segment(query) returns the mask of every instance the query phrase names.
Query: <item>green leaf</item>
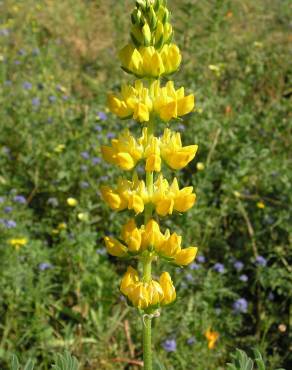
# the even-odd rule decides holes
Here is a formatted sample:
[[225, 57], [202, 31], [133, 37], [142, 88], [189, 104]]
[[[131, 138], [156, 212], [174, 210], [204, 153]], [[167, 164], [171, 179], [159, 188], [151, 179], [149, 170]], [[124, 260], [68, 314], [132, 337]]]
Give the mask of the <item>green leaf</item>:
[[153, 370], [166, 370], [165, 366], [162, 364], [158, 358], [154, 358], [153, 365]]
[[20, 367], [19, 362], [17, 356], [13, 354], [11, 360], [11, 370], [19, 370], [19, 365]]
[[77, 359], [71, 355], [67, 350], [64, 354], [65, 355], [57, 354], [55, 362], [55, 365], [53, 365], [52, 369], [57, 370], [77, 370], [79, 369], [79, 365]]
[[32, 360], [30, 359], [29, 359], [24, 367], [24, 370], [33, 370], [34, 368], [34, 364]]

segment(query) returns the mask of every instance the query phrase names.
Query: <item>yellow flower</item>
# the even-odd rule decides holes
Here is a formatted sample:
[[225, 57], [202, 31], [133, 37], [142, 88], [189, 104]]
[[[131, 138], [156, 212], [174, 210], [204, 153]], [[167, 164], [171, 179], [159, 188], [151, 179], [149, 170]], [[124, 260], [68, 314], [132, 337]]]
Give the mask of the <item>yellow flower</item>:
[[60, 153], [64, 151], [65, 147], [65, 145], [64, 144], [61, 144], [57, 145], [54, 149], [54, 150], [56, 153]]
[[181, 251], [181, 247], [182, 237], [178, 235], [175, 233], [174, 233], [168, 237], [157, 249], [158, 252], [167, 257], [172, 258], [170, 257], [174, 257]]
[[264, 202], [260, 201], [258, 202], [257, 203], [257, 207], [260, 209], [264, 209], [265, 207], [265, 206]]
[[159, 248], [160, 244], [163, 242], [164, 238], [163, 234], [160, 231], [160, 229], [158, 223], [154, 220], [152, 219], [148, 221], [148, 222], [145, 226], [140, 229], [141, 230], [142, 242], [142, 249], [146, 249], [150, 246], [155, 248]]
[[187, 165], [195, 156], [198, 149], [198, 145], [192, 145], [184, 147], [182, 146], [181, 137], [179, 133], [175, 133], [168, 129], [165, 129], [164, 134], [161, 140], [161, 156], [166, 163], [173, 169], [177, 170], [181, 169]]
[[89, 216], [88, 213], [85, 213], [81, 212], [83, 213], [78, 213], [78, 214], [77, 216], [80, 221], [87, 221], [89, 220]]
[[217, 341], [219, 337], [219, 333], [215, 331], [211, 331], [209, 328], [205, 333], [205, 336], [208, 342], [208, 347], [209, 349], [213, 349], [214, 348]]
[[123, 294], [127, 296], [130, 289], [132, 288], [133, 284], [139, 283], [138, 282], [139, 280], [138, 273], [135, 269], [130, 266], [129, 266], [126, 273], [123, 278], [121, 282], [120, 289]]
[[198, 162], [196, 166], [197, 170], [199, 171], [203, 171], [205, 169], [205, 165], [201, 162]]
[[17, 250], [18, 250], [22, 247], [26, 245], [28, 242], [28, 240], [27, 239], [23, 237], [24, 238], [14, 238], [9, 240], [8, 243], [12, 246]]
[[140, 231], [137, 227], [134, 219], [130, 219], [127, 224], [124, 225], [122, 229], [122, 237], [123, 241], [127, 244], [129, 251], [134, 252], [136, 252], [140, 250], [141, 244], [141, 240], [142, 240]]
[[167, 122], [173, 118], [177, 118], [193, 111], [195, 103], [193, 94], [186, 96], [183, 87], [175, 91], [175, 89], [173, 81], [168, 81], [164, 88], [160, 86], [160, 82], [157, 80], [151, 83], [149, 88], [144, 87], [143, 82], [139, 80], [135, 82], [134, 86], [127, 85], [123, 85], [121, 91], [120, 95], [116, 96], [112, 94], [109, 94], [108, 99], [108, 106], [112, 113], [121, 118], [133, 117], [136, 120], [140, 122], [149, 122], [151, 113], [152, 114], [156, 115], [164, 121]]
[[71, 207], [76, 207], [78, 203], [78, 201], [74, 198], [71, 197], [67, 198], [67, 204]]
[[170, 276], [168, 272], [163, 272], [160, 277], [160, 279], [159, 281], [163, 291], [163, 297], [160, 303], [163, 305], [167, 305], [173, 302], [176, 298], [176, 293], [175, 288], [173, 284]]
[[129, 266], [126, 273], [122, 279], [120, 287], [121, 292], [131, 301], [134, 306], [140, 309], [145, 309], [152, 306], [156, 306], [160, 304], [163, 300], [164, 296], [164, 292], [162, 287], [157, 281], [153, 280], [147, 283], [143, 282], [139, 280], [138, 272], [133, 268]]
[[185, 266], [191, 263], [195, 259], [198, 249], [197, 247], [188, 247], [178, 252], [175, 256], [175, 262], [176, 264], [181, 266]]
[[138, 283], [133, 285], [129, 291], [128, 293], [128, 297], [134, 306], [140, 309], [144, 309], [148, 307], [150, 304], [150, 298], [149, 293], [147, 288], [147, 284], [145, 284], [141, 282]]
[[180, 65], [182, 58], [178, 47], [174, 44], [164, 45], [161, 50], [156, 50], [154, 46], [142, 46], [137, 49], [132, 45], [128, 43], [119, 53], [119, 57], [123, 68], [126, 72], [131, 73], [139, 77], [152, 77], [156, 78], [161, 76], [168, 75], [176, 71]]
[[154, 184], [153, 192], [149, 193], [143, 180], [139, 180], [135, 175], [132, 182], [124, 179], [120, 178], [118, 182], [118, 186], [114, 189], [104, 185], [101, 189], [102, 196], [106, 203], [114, 210], [118, 211], [126, 209], [126, 208], [134, 210], [136, 214], [143, 212], [145, 204], [152, 203], [154, 204], [157, 214], [161, 216], [165, 216], [174, 212], [172, 211], [185, 212], [193, 206], [197, 196], [192, 192], [194, 187], [186, 187], [180, 190], [176, 177], [171, 185], [160, 175]]
[[67, 224], [63, 222], [64, 223], [60, 223], [58, 226], [58, 229], [61, 230], [65, 230], [67, 228]]
[[174, 210], [181, 212], [185, 212], [189, 209], [194, 205], [196, 199], [196, 195], [192, 192], [194, 187], [186, 187], [180, 190], [178, 184], [177, 180], [175, 177], [170, 187], [167, 181], [161, 175], [154, 185], [154, 192], [152, 201], [156, 207], [156, 212], [161, 216], [165, 216], [168, 214], [172, 214]]
[[139, 144], [133, 136], [131, 136], [129, 131], [125, 130], [118, 138], [111, 141], [113, 147], [105, 146], [101, 146], [101, 151], [104, 159], [108, 162], [117, 165], [124, 170], [132, 170], [136, 165], [138, 161], [142, 158], [143, 152], [143, 148], [141, 144]]
[[111, 255], [118, 257], [123, 257], [127, 255], [127, 247], [126, 247], [121, 243], [117, 240], [111, 237], [104, 237], [104, 239], [108, 253]]

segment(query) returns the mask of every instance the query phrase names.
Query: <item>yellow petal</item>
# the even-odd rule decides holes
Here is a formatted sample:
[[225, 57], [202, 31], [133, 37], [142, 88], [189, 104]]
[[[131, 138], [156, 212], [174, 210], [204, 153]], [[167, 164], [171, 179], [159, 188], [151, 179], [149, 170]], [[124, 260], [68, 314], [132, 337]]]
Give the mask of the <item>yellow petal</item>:
[[114, 256], [119, 257], [123, 257], [127, 255], [127, 248], [121, 243], [117, 240], [113, 238], [109, 237], [105, 237], [104, 239], [108, 253]]
[[116, 155], [116, 159], [118, 164], [122, 169], [127, 170], [132, 170], [135, 166], [136, 163], [135, 162], [132, 157], [129, 153], [119, 153]]
[[190, 247], [182, 250], [178, 253], [176, 254], [175, 258], [175, 262], [176, 264], [181, 266], [185, 266], [191, 263], [195, 259], [198, 249], [197, 247]]

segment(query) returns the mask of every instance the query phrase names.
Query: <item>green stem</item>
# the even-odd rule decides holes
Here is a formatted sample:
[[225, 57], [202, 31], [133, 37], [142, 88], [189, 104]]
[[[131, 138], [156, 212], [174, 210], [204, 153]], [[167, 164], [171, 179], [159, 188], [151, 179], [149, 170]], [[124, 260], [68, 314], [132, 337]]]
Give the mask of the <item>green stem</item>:
[[[144, 370], [152, 370], [152, 359], [151, 336], [151, 329], [152, 319], [148, 316], [143, 316], [142, 320], [143, 330], [143, 352]], [[143, 282], [147, 283], [151, 281], [152, 277], [151, 272], [152, 268], [151, 263], [152, 265], [152, 258], [148, 254], [143, 260]], [[146, 184], [147, 190], [151, 195], [153, 191], [153, 183], [154, 177], [153, 172], [146, 172]], [[151, 219], [152, 215], [153, 209], [151, 204], [147, 204], [145, 207], [144, 217], [144, 221], [145, 225]], [[152, 135], [154, 131], [153, 122], [149, 122], [148, 129], [148, 135]]]
[[[143, 352], [144, 370], [152, 370], [152, 358], [151, 337], [151, 329], [152, 319], [148, 316], [143, 316], [142, 320], [143, 330]], [[143, 280], [145, 283], [151, 281], [151, 264], [152, 260], [151, 257], [148, 257], [143, 260]]]

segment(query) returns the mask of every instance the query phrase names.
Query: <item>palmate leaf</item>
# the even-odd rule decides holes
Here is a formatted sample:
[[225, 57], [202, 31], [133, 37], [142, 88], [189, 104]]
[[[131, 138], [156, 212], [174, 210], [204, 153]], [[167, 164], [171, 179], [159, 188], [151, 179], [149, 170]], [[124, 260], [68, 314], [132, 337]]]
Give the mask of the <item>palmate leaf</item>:
[[[227, 365], [227, 369], [230, 370], [266, 370], [266, 366], [265, 365], [264, 360], [261, 354], [257, 349], [253, 350], [254, 354], [254, 360], [251, 359], [244, 351], [237, 349], [235, 353], [231, 355], [232, 359], [232, 363], [228, 363]], [[284, 369], [276, 369], [279, 370], [286, 370]]]
[[244, 351], [237, 349], [235, 353], [235, 354], [232, 355], [232, 359], [233, 359], [232, 363], [228, 363], [227, 365], [227, 369], [230, 370], [253, 370], [254, 368], [254, 363], [247, 355]]
[[53, 365], [52, 369], [57, 370], [78, 370], [79, 368], [79, 364], [76, 358], [72, 356], [71, 355], [70, 353], [66, 351], [63, 355], [59, 354], [56, 356], [55, 365]]

